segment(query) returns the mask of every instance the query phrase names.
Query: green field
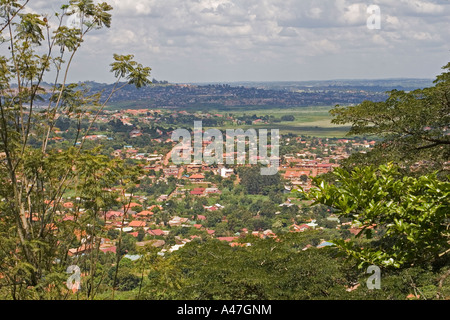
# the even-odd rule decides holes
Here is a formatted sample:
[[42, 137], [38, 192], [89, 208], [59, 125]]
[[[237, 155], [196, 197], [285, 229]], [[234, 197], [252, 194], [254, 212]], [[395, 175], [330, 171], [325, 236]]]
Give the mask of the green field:
[[[284, 115], [293, 115], [296, 119], [293, 121], [283, 121], [278, 123], [266, 124], [242, 125], [238, 127], [247, 130], [245, 129], [253, 128], [257, 130], [262, 129], [279, 129], [281, 134], [293, 133], [297, 135], [314, 136], [316, 137], [331, 138], [335, 137], [340, 138], [345, 137], [350, 128], [349, 126], [331, 124], [332, 117], [329, 112], [333, 107], [328, 106], [320, 106], [316, 107], [303, 107], [283, 109], [257, 109], [228, 112], [218, 111], [208, 111], [211, 113], [216, 113], [226, 115], [231, 114], [235, 117], [245, 115], [249, 116], [256, 115], [259, 117], [270, 115], [279, 118]], [[223, 130], [232, 128], [236, 128], [238, 126], [226, 125], [221, 127], [215, 127], [216, 129]]]

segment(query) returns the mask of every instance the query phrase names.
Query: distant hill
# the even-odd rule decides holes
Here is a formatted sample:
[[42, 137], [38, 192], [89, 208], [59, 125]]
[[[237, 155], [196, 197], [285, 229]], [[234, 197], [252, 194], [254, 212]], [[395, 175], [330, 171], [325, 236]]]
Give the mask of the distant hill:
[[[165, 81], [155, 81], [155, 84], [139, 89], [129, 84], [112, 96], [107, 107], [116, 109], [125, 108], [155, 108], [203, 110], [207, 109], [234, 110], [244, 107], [249, 108], [285, 108], [315, 106], [333, 106], [337, 104], [358, 104], [365, 100], [382, 101], [387, 98], [386, 92], [394, 89], [409, 91], [419, 88], [423, 88], [432, 85], [432, 80], [426, 79], [382, 79], [378, 80], [340, 80], [289, 82], [247, 82], [195, 84], [172, 84]], [[85, 82], [86, 86], [90, 89], [91, 93], [103, 92], [102, 98], [106, 99], [107, 95], [112, 89], [114, 85], [94, 82]]]
[[363, 90], [377, 92], [382, 92], [389, 91], [394, 89], [408, 91], [433, 86], [433, 79], [411, 78], [399, 78], [395, 79], [344, 79], [313, 81], [288, 81], [262, 82], [250, 81], [225, 83], [234, 86], [254, 87], [257, 88], [279, 90], [297, 91], [306, 90]]

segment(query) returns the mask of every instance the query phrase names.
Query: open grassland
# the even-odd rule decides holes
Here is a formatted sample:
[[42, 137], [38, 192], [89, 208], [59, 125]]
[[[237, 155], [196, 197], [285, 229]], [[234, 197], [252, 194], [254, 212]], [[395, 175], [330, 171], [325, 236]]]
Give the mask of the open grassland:
[[[285, 115], [294, 115], [294, 121], [284, 121], [268, 124], [239, 125], [239, 128], [246, 130], [250, 128], [258, 129], [279, 129], [281, 134], [294, 133], [292, 134], [329, 138], [335, 137], [340, 138], [344, 137], [351, 127], [348, 126], [331, 124], [332, 117], [329, 112], [333, 107], [328, 106], [318, 107], [303, 107], [283, 109], [262, 109], [242, 110], [230, 112], [212, 111], [209, 113], [216, 113], [226, 115], [231, 115], [236, 118], [244, 115], [249, 116], [257, 115], [257, 117], [272, 116], [278, 119]], [[237, 125], [223, 125], [225, 126], [215, 128], [221, 130], [237, 128]]]

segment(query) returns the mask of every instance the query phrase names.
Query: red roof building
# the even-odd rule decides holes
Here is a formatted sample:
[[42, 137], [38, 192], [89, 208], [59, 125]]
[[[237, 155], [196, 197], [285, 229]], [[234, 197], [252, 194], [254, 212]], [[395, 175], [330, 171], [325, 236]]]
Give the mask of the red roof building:
[[307, 230], [311, 228], [311, 227], [306, 224], [298, 225], [294, 224], [290, 226], [291, 233], [292, 232], [302, 232]]
[[164, 231], [160, 229], [156, 229], [154, 230], [148, 230], [147, 232], [151, 235], [156, 236], [160, 236], [164, 235]]
[[116, 253], [116, 246], [108, 246], [106, 247], [100, 247], [100, 250], [105, 253], [109, 252]]
[[192, 175], [188, 178], [192, 181], [195, 181], [200, 182], [198, 181], [203, 181], [205, 177], [203, 176], [205, 175], [199, 174], [194, 174]]
[[191, 190], [190, 194], [193, 195], [203, 195], [205, 191], [205, 188], [193, 188], [195, 189]]
[[127, 225], [130, 227], [138, 228], [139, 227], [144, 227], [146, 226], [146, 222], [142, 221], [140, 221], [134, 220], [136, 221], [132, 221]]
[[237, 237], [218, 237], [217, 239], [221, 241], [224, 241], [231, 242], [239, 238]]
[[137, 216], [142, 217], [149, 217], [153, 215], [154, 213], [150, 211], [146, 210], [145, 210], [143, 211], [142, 211], [138, 213], [137, 212]]

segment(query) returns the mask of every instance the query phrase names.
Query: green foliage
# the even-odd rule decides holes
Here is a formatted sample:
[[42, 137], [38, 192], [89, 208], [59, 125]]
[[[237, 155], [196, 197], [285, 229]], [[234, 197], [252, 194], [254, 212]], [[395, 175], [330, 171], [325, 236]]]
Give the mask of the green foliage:
[[[120, 263], [119, 270], [117, 271], [116, 286], [119, 291], [129, 291], [134, 289], [138, 287], [140, 280], [138, 276], [134, 274], [133, 265], [129, 259], [123, 258]], [[111, 285], [112, 285], [116, 272], [116, 265], [108, 270], [108, 277]]]
[[281, 121], [294, 121], [295, 119], [296, 118], [292, 115], [284, 115], [281, 117]]
[[[0, 181], [0, 275], [0, 284], [12, 299], [42, 299], [67, 297], [59, 281], [64, 277], [65, 268], [80, 257], [69, 258], [68, 251], [83, 245], [87, 248], [86, 257], [82, 259], [89, 283], [82, 294], [89, 299], [93, 298], [101, 281], [96, 275], [101, 268], [97, 263], [100, 258], [98, 239], [105, 235], [104, 222], [100, 219], [103, 213], [118, 205], [116, 192], [108, 192], [113, 186], [122, 185], [126, 193], [131, 183], [136, 184], [137, 169], [128, 169], [123, 162], [113, 160], [101, 155], [101, 150], [85, 148], [85, 139], [106, 102], [100, 102], [100, 94], [90, 94], [86, 86], [66, 83], [74, 56], [90, 32], [111, 25], [111, 6], [105, 3], [95, 3], [91, 0], [72, 0], [66, 5], [62, 5], [60, 13], [41, 15], [28, 12], [27, 1], [0, 1], [1, 45], [7, 46], [0, 57]], [[78, 127], [72, 132], [73, 148], [68, 143], [64, 149], [51, 149], [52, 137], [60, 116], [74, 122]], [[127, 81], [139, 88], [149, 83], [150, 69], [130, 60], [131, 69], [126, 74]], [[80, 14], [80, 28], [71, 28], [64, 26], [65, 19], [76, 12]], [[63, 207], [67, 190], [75, 195], [70, 209]], [[54, 77], [51, 88], [43, 88], [43, 79], [50, 75]], [[35, 110], [38, 104], [48, 104], [43, 112]], [[119, 89], [114, 88], [111, 95]]]
[[241, 180], [241, 184], [249, 194], [268, 194], [272, 191], [278, 191], [282, 190], [282, 186], [280, 174], [278, 172], [274, 175], [261, 175], [259, 166], [253, 166], [251, 167], [245, 167], [239, 168], [239, 176]]
[[450, 183], [438, 180], [435, 174], [424, 175], [418, 178], [408, 177], [402, 177], [397, 167], [391, 164], [387, 166], [356, 168], [351, 172], [341, 169], [334, 171], [335, 184], [327, 184], [318, 177], [314, 181], [317, 187], [312, 189], [308, 195], [316, 203], [321, 203], [336, 209], [336, 214], [342, 217], [350, 218], [361, 226], [360, 236], [365, 235], [369, 240], [376, 235], [376, 239], [368, 246], [361, 248], [351, 242], [335, 241], [338, 246], [361, 262], [361, 266], [369, 264], [398, 267], [413, 265], [420, 265], [437, 262], [441, 257], [449, 252], [449, 248], [450, 188]]
[[[347, 300], [372, 299], [405, 300], [409, 294], [420, 295], [422, 299], [437, 299], [441, 275], [425, 267], [417, 267], [398, 270], [384, 270], [381, 276], [381, 290], [372, 290], [367, 287], [368, 274], [354, 265], [340, 258], [335, 249], [331, 248], [318, 249], [314, 248], [304, 249], [312, 237], [319, 236], [314, 232], [290, 233], [276, 239], [260, 239], [249, 237], [240, 239], [241, 246], [232, 247], [227, 243], [216, 240], [210, 240], [203, 242], [192, 242], [168, 256], [153, 258], [140, 298], [144, 299], [233, 300], [330, 300], [334, 299]], [[450, 288], [447, 283], [440, 291], [445, 292]]]
[[119, 79], [124, 78], [128, 79], [128, 84], [132, 84], [139, 88], [147, 85], [151, 83], [149, 79], [151, 68], [147, 67], [143, 67], [143, 65], [138, 63], [133, 60], [134, 55], [122, 55], [114, 54], [114, 58], [115, 62], [111, 64], [111, 72], [114, 72], [115, 77]]
[[[70, 6], [78, 10], [81, 14], [81, 24], [87, 27], [87, 29], [99, 29], [103, 27], [109, 28], [111, 25], [111, 14], [109, 13], [113, 8], [105, 2], [96, 4], [95, 5], [93, 0], [70, 0]], [[66, 14], [71, 15], [77, 12], [73, 11], [67, 11]], [[63, 5], [63, 9], [68, 9], [69, 7]]]
[[136, 238], [131, 235], [127, 234], [124, 234], [122, 240], [119, 254], [122, 255], [128, 254], [132, 254], [136, 253]]
[[336, 124], [351, 124], [351, 128], [347, 135], [375, 136], [383, 138], [382, 142], [366, 155], [356, 154], [345, 162], [348, 167], [355, 165], [385, 164], [392, 161], [406, 166], [406, 170], [417, 161], [423, 162], [419, 167], [422, 172], [431, 172], [437, 170], [445, 170], [445, 163], [450, 157], [450, 136], [447, 132], [450, 121], [450, 104], [449, 100], [450, 92], [450, 63], [442, 68], [447, 71], [436, 77], [435, 86], [423, 89], [419, 89], [409, 92], [394, 90], [389, 93], [389, 97], [386, 101], [380, 102], [365, 101], [359, 105], [346, 107], [337, 106], [329, 112], [334, 116], [332, 122]]
[[[282, 241], [268, 240], [257, 240], [251, 236], [252, 246], [246, 248], [244, 240], [243, 247], [231, 247], [226, 243], [215, 240], [208, 241], [202, 244], [196, 243], [188, 244], [173, 255], [154, 264], [158, 272], [150, 272], [148, 286], [144, 291], [149, 299], [154, 299], [164, 291], [166, 295], [160, 298], [193, 299], [240, 299], [325, 299], [335, 294], [344, 293], [344, 287], [339, 285], [339, 269], [337, 261], [333, 259], [329, 252], [316, 249], [304, 251], [297, 247], [293, 250], [286, 238]], [[161, 292], [154, 287], [164, 283], [163, 278], [166, 274], [162, 272], [160, 268], [167, 268], [167, 272], [171, 270], [180, 270], [171, 280], [173, 289], [167, 287]], [[324, 268], [319, 270], [316, 266], [319, 264]]]

